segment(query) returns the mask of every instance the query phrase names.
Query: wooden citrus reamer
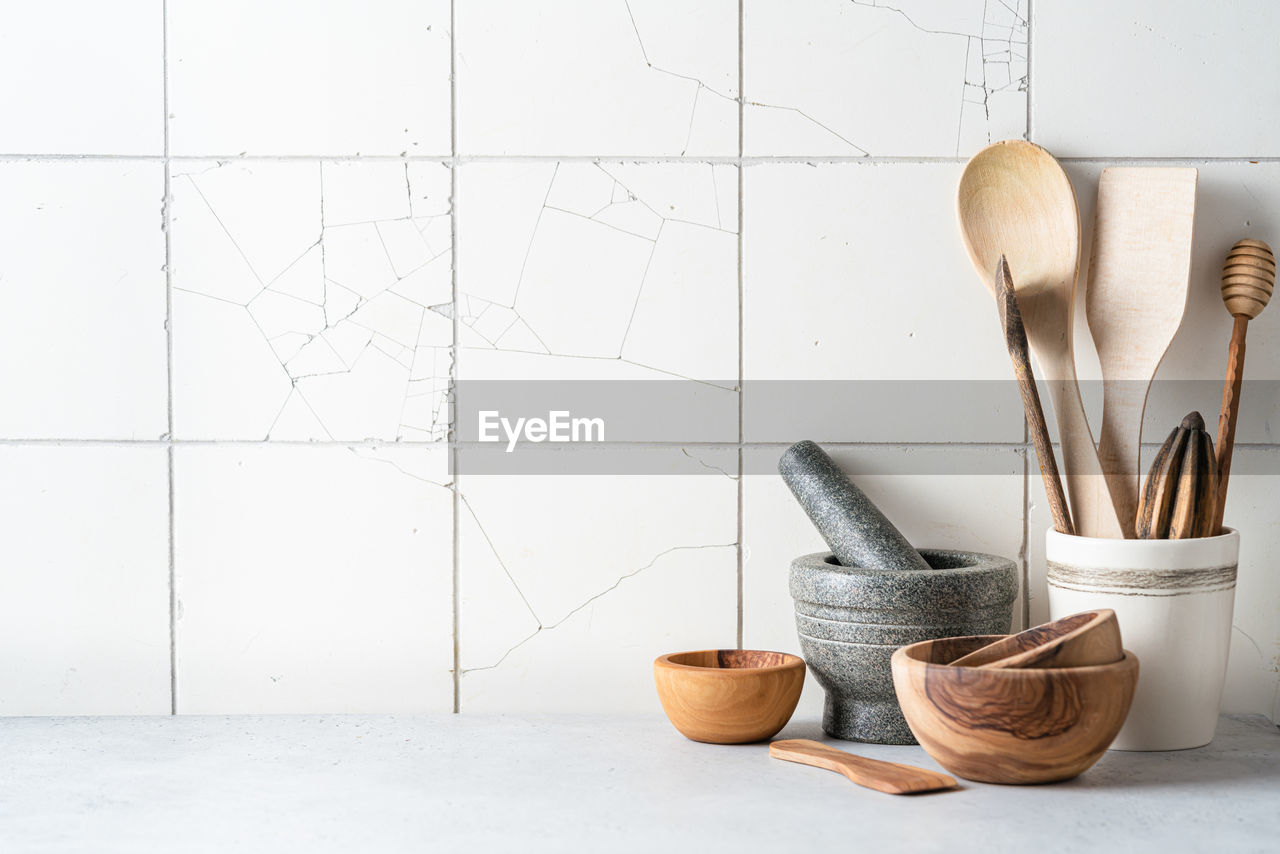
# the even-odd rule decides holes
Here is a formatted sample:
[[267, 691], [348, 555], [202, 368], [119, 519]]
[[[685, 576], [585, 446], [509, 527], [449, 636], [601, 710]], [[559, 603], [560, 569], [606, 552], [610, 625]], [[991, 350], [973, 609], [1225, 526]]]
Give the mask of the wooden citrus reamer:
[[1249, 320], [1257, 316], [1266, 306], [1273, 292], [1276, 273], [1275, 258], [1269, 246], [1261, 240], [1241, 239], [1233, 246], [1225, 261], [1221, 281], [1221, 294], [1227, 309], [1235, 317], [1228, 353], [1228, 359], [1218, 431], [1216, 449], [1218, 484], [1216, 511], [1213, 530], [1221, 533], [1243, 376], [1246, 332]]

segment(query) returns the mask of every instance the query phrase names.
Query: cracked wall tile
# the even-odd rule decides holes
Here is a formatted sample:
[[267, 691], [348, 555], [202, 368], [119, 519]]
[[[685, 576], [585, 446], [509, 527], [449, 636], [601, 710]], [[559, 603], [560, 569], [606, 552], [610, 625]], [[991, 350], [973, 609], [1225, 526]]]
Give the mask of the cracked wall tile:
[[367, 439], [434, 441], [446, 438], [453, 334], [447, 308], [452, 292], [449, 168], [431, 163], [305, 161], [262, 163], [196, 161], [172, 167], [172, 223], [175, 432], [179, 438], [343, 440]]
[[177, 600], [178, 709], [180, 713], [399, 712], [447, 711], [452, 708], [452, 494], [447, 486], [447, 454], [441, 447], [281, 446], [220, 447], [179, 445], [174, 451], [174, 541]]
[[737, 235], [736, 166], [703, 164], [511, 163], [464, 164], [459, 174], [459, 377], [466, 379], [693, 379], [733, 388], [737, 373]]
[[[954, 548], [996, 554], [1018, 561], [1022, 542], [1023, 492], [1023, 462], [1020, 451], [941, 448], [846, 448], [827, 446], [836, 461], [917, 547]], [[746, 647], [800, 653], [788, 583], [789, 565], [796, 556], [829, 550], [779, 476], [751, 474], [743, 481], [743, 642]], [[753, 458], [745, 464], [747, 472], [775, 468], [781, 448], [752, 448], [744, 452]], [[820, 716], [823, 693], [817, 682], [809, 679], [797, 714]], [[1014, 604], [1014, 627], [1021, 627], [1021, 605]]]
[[167, 494], [167, 455], [163, 446], [78, 445], [0, 445], [0, 518], [4, 519], [4, 595], [0, 597], [0, 681], [8, 688], [0, 693], [0, 715], [165, 714], [170, 713]]
[[865, 0], [823, 0], [801, 4], [772, 0], [746, 0], [744, 7], [744, 153], [748, 155], [881, 156], [966, 156], [992, 141], [1024, 135], [1026, 130], [1027, 0], [904, 0], [891, 4]]
[[450, 3], [446, 0], [363, 3], [352, 0], [287, 0], [267, 4], [244, 0], [214, 4], [179, 2], [168, 7], [170, 140], [174, 155], [309, 154], [446, 155], [450, 153]]
[[706, 0], [697, 4], [662, 0], [570, 0], [553, 4], [492, 0], [457, 5], [458, 146], [462, 154], [639, 155], [736, 155], [738, 130], [738, 9], [731, 0]]
[[[1276, 524], [1275, 501], [1277, 474], [1280, 469], [1280, 448], [1242, 448], [1238, 446], [1234, 452], [1224, 524], [1242, 532], [1230, 651], [1223, 701], [1224, 714], [1266, 714], [1274, 720], [1280, 718], [1280, 627], [1276, 620], [1276, 604], [1280, 599], [1280, 578], [1275, 571], [1275, 555], [1280, 548], [1280, 527]], [[1029, 482], [1028, 553], [1030, 616], [1033, 625], [1049, 620], [1044, 533], [1053, 526], [1041, 480], [1034, 473]], [[1158, 446], [1149, 444], [1143, 448], [1144, 471]], [[1249, 405], [1247, 395], [1241, 408]]]
[[0, 90], [0, 115], [6, 117], [0, 129], [0, 151], [8, 153], [160, 155], [163, 151], [163, 7], [149, 0], [102, 3], [80, 1], [71, 3], [7, 4], [0, 36], [0, 78], [7, 82]]
[[993, 389], [991, 408], [949, 410], [947, 417], [908, 417], [851, 400], [827, 409], [788, 410], [779, 418], [776, 395], [751, 395], [749, 383], [760, 380], [868, 381], [862, 391], [871, 395], [878, 380], [937, 381], [940, 393], [950, 389], [963, 396], [990, 386], [972, 386], [970, 381], [1009, 381], [1011, 374], [994, 303], [974, 273], [954, 225], [954, 195], [962, 164], [850, 164], [813, 166], [790, 164], [748, 167], [745, 175], [743, 324], [744, 430], [747, 441], [794, 441], [797, 436], [837, 442], [1023, 441], [1023, 412], [1013, 383]]
[[0, 381], [5, 403], [0, 409], [0, 437], [39, 438], [157, 439], [167, 431], [164, 242], [160, 226], [164, 176], [162, 164], [116, 160], [110, 161], [0, 162], [0, 290], [5, 308], [0, 317]]
[[[658, 476], [536, 475], [466, 475], [467, 450], [460, 451], [460, 635], [462, 711], [626, 711], [654, 707], [649, 665], [655, 656], [670, 651], [734, 645], [736, 628], [736, 484], [732, 478], [696, 473], [697, 462], [674, 448], [635, 450]], [[736, 467], [736, 452], [729, 451], [719, 462]]]
[[1280, 28], [1280, 6], [1266, 0], [1247, 0], [1215, 5], [1209, 10], [1192, 0], [1087, 0], [1083, 2], [1048, 1], [1035, 3], [1035, 25], [1033, 126], [1036, 140], [1059, 156], [1190, 157], [1255, 157], [1280, 155], [1276, 104], [1280, 102], [1280, 54], [1274, 49]]

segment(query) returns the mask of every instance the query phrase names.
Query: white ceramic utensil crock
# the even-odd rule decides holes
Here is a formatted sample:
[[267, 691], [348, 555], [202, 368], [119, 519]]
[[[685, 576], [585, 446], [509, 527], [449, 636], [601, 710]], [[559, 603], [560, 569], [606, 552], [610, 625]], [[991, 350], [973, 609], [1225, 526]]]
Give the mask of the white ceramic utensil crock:
[[1053, 620], [1080, 611], [1110, 608], [1117, 614], [1124, 647], [1137, 655], [1141, 668], [1136, 693], [1126, 722], [1111, 747], [1120, 750], [1176, 750], [1203, 746], [1212, 740], [1218, 717], [1229, 650], [1239, 546], [1239, 532], [1226, 528], [1226, 533], [1213, 537], [1172, 540], [1108, 539], [1066, 535], [1052, 530], [1047, 532], [1046, 550], [1050, 613]]

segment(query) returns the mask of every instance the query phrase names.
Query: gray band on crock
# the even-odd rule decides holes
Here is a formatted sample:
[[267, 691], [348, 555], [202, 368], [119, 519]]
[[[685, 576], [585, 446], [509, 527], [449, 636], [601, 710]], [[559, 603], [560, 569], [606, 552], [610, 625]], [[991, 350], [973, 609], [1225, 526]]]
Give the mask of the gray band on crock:
[[1051, 561], [1047, 561], [1047, 579], [1049, 584], [1058, 588], [1082, 592], [1101, 592], [1130, 596], [1175, 596], [1231, 590], [1236, 586], [1237, 565], [1192, 569], [1165, 570], [1137, 569], [1083, 568]]

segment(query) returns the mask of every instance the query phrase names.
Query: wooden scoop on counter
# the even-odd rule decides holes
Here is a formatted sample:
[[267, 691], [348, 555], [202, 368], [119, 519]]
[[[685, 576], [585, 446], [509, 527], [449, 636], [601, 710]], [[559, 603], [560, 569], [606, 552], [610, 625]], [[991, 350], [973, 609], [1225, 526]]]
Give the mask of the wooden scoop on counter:
[[1112, 609], [1101, 609], [1074, 614], [1001, 639], [950, 662], [948, 666], [964, 666], [994, 669], [1019, 668], [1050, 668], [1077, 667], [1109, 664], [1122, 660], [1124, 654], [1118, 621]]
[[946, 774], [902, 764], [872, 759], [851, 754], [816, 741], [804, 739], [774, 741], [770, 745], [770, 757], [813, 766], [841, 773], [856, 784], [890, 794], [912, 794], [954, 788], [957, 784], [956, 780]]

